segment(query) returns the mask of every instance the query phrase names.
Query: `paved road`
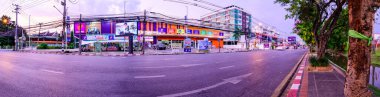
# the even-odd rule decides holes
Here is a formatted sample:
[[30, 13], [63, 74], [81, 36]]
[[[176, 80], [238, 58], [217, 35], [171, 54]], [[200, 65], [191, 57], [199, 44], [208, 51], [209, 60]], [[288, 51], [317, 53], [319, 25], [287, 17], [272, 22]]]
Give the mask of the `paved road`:
[[307, 50], [286, 50], [284, 51], [261, 51], [232, 53], [210, 54], [171, 55], [123, 57], [80, 56], [74, 56], [46, 54], [18, 53], [7, 51], [0, 51], [0, 97], [7, 97], [71, 97], [81, 96], [90, 97], [97, 97], [102, 96], [111, 97], [153, 97], [157, 96], [168, 97], [174, 96], [197, 97], [269, 97], [280, 83]]

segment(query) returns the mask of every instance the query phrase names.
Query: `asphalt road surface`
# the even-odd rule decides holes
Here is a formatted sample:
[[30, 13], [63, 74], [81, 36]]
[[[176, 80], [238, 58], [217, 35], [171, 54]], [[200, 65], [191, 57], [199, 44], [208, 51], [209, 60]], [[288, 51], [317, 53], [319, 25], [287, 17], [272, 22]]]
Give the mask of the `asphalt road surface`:
[[165, 97], [181, 96], [188, 97], [269, 97], [306, 51], [307, 50], [290, 50], [280, 51], [264, 50], [260, 51], [231, 53], [207, 54], [171, 55], [162, 55], [123, 57], [80, 56], [45, 54], [21, 53], [5, 51], [0, 51], [0, 97], [158, 97], [156, 96]]

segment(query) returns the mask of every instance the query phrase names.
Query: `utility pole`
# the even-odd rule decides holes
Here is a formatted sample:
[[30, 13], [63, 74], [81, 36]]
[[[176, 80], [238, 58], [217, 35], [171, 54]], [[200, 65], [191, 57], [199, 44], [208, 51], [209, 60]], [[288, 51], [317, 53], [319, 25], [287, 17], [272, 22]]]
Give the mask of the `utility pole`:
[[[30, 19], [31, 15], [29, 15], [29, 21], [28, 32], [30, 35]], [[31, 47], [31, 39], [30, 41], [31, 38], [30, 37], [31, 35], [28, 36], [29, 40], [29, 47]]]
[[66, 14], [67, 16], [66, 9], [67, 8], [66, 5], [67, 4], [66, 1], [68, 0], [65, 0], [61, 1], [61, 5], [65, 8], [62, 9], [64, 9], [63, 12], [63, 21], [62, 19], [63, 23], [62, 34], [63, 35], [61, 41], [62, 41], [62, 47], [61, 48], [62, 48], [62, 52], [64, 52], [64, 48], [63, 47], [65, 46], [64, 43], [65, 43], [63, 38], [65, 38], [64, 35], [65, 37], [66, 35], [67, 36], [65, 32], [66, 28]]
[[79, 25], [80, 25], [79, 36], [79, 53], [81, 56], [82, 49], [82, 45], [81, 47], [82, 42], [81, 38], [82, 34], [81, 36], [82, 32], [81, 34], [82, 30], [82, 14], [80, 14]]
[[12, 5], [16, 7], [15, 10], [16, 16], [16, 20], [15, 25], [16, 23], [15, 33], [15, 37], [14, 35], [15, 41], [15, 46], [14, 50], [17, 51], [18, 49], [18, 16], [20, 8], [20, 6], [16, 4], [14, 4]]
[[40, 36], [41, 32], [40, 31], [41, 31], [42, 23], [39, 23], [40, 26], [38, 35], [38, 42], [40, 42]]
[[[145, 49], [144, 51], [145, 47], [145, 34], [146, 30], [145, 32], [146, 29], [143, 29], [143, 38], [142, 49], [142, 53], [144, 56], [145, 53]], [[146, 10], [144, 10], [144, 20], [143, 23], [145, 27], [146, 25]]]

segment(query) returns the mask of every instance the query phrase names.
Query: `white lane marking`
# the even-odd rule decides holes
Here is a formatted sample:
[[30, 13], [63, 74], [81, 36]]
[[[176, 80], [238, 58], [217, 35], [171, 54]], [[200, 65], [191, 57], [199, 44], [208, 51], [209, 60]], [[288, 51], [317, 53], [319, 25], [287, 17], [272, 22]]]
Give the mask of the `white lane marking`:
[[259, 59], [255, 61], [261, 62], [259, 61], [263, 61], [263, 59]]
[[243, 80], [245, 78], [251, 75], [252, 75], [252, 73], [248, 73], [248, 74], [241, 75], [239, 76], [233, 77], [226, 79], [223, 80], [223, 81], [213, 85], [206, 87], [190, 91], [179, 93], [172, 94], [159, 96], [157, 97], [175, 97], [187, 95], [201, 92], [207, 90], [218, 87], [219, 86], [229, 83], [236, 84]]
[[145, 67], [136, 67], [134, 68], [139, 68], [152, 69], [166, 68], [173, 68], [184, 67], [184, 68], [188, 67], [199, 66], [204, 64], [186, 64], [188, 65], [184, 65], [170, 66], [159, 66]]
[[183, 66], [156, 66], [154, 67], [136, 67], [134, 68], [139, 68], [152, 69], [165, 68], [170, 68], [181, 67]]
[[65, 74], [62, 72], [56, 71], [43, 69], [40, 71], [43, 71], [57, 74]]
[[230, 66], [220, 67], [219, 69], [223, 70], [224, 69], [235, 67], [233, 64], [232, 66]]
[[149, 78], [155, 78], [166, 77], [166, 75], [156, 75], [152, 76], [135, 76], [134, 78], [138, 79]]
[[202, 65], [204, 64], [189, 64], [187, 65], [180, 65], [183, 67], [190, 67]]

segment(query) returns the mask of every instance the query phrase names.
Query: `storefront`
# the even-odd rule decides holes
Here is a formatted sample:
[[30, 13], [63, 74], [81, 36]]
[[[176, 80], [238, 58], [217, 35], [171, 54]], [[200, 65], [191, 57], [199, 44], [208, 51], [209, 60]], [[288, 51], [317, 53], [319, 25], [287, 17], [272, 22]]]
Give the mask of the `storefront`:
[[[99, 49], [102, 51], [121, 51], [125, 50], [128, 45], [128, 37], [124, 34], [133, 34], [133, 40], [135, 49], [137, 50], [141, 48], [143, 40], [145, 41], [145, 47], [149, 49], [160, 44], [164, 44], [168, 48], [172, 48], [177, 49], [184, 48], [184, 40], [188, 37], [191, 41], [190, 48], [198, 48], [198, 44], [197, 41], [207, 39], [210, 43], [212, 48], [223, 48], [224, 43], [223, 41], [225, 37], [223, 31], [212, 29], [202, 27], [188, 26], [186, 30], [184, 25], [178, 24], [159, 22], [147, 22], [145, 26], [142, 22], [126, 22], [104, 21], [99, 22], [84, 22], [80, 23], [78, 22], [74, 22], [74, 33], [75, 37], [79, 37], [83, 40], [81, 44], [87, 45], [86, 48], [91, 49], [88, 51], [95, 51]], [[145, 39], [142, 37], [145, 36]], [[100, 43], [97, 45], [95, 44]]]

